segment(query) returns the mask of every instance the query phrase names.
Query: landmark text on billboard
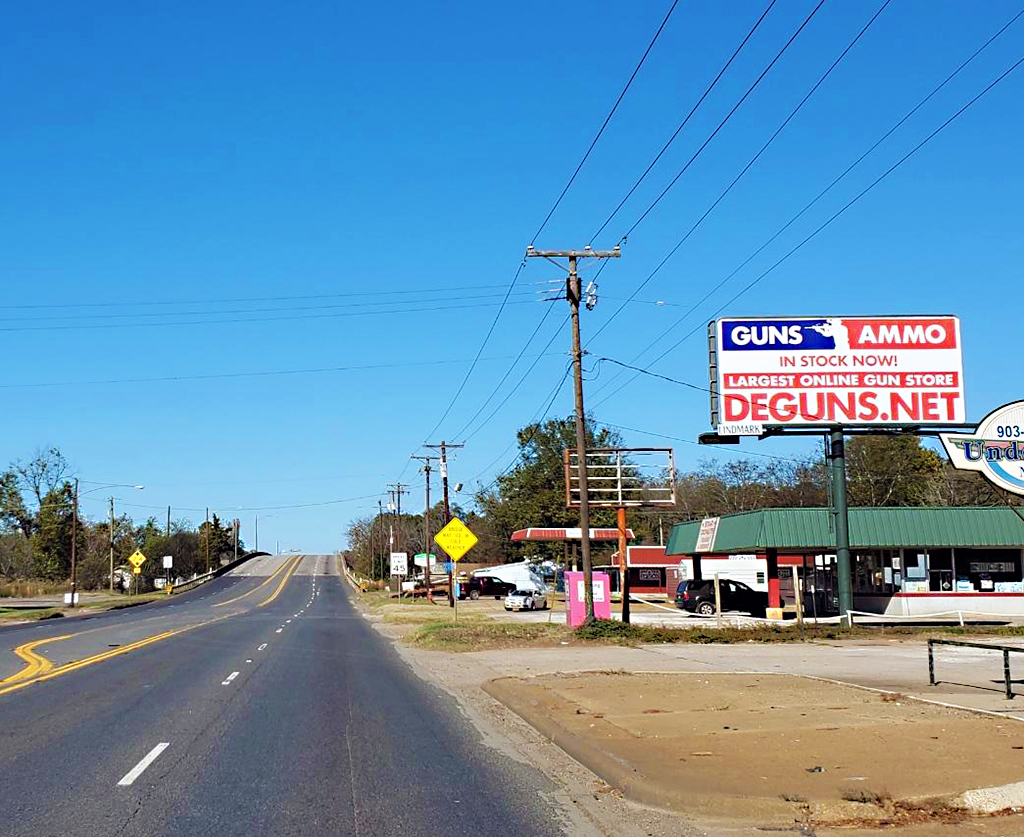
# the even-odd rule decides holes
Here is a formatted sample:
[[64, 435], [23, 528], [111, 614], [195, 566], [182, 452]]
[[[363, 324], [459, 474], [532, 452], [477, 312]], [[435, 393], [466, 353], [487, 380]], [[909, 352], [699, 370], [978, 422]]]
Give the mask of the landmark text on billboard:
[[965, 413], [959, 319], [951, 316], [882, 317], [730, 318], [717, 320], [712, 327], [712, 368], [717, 371], [712, 423], [722, 427], [793, 426], [812, 425], [963, 424]]

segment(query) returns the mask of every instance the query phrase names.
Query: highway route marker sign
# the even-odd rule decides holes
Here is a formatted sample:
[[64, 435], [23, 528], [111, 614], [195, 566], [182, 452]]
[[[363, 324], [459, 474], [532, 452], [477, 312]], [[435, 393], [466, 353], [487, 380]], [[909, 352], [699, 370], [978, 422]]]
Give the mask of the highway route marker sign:
[[139, 550], [137, 550], [127, 559], [132, 565], [136, 573], [139, 573], [141, 567], [147, 560], [146, 556]]
[[455, 517], [435, 535], [435, 542], [457, 563], [479, 540], [472, 532], [459, 518]]

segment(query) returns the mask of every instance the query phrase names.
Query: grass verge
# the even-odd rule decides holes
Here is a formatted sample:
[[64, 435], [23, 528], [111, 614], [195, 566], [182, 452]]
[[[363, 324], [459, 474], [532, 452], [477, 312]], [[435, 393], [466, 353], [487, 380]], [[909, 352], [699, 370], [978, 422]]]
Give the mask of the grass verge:
[[[540, 647], [558, 645], [592, 645], [597, 644], [635, 646], [646, 644], [690, 643], [701, 644], [768, 643], [788, 643], [804, 641], [835, 641], [879, 638], [879, 628], [855, 626], [852, 630], [836, 626], [806, 626], [802, 634], [797, 626], [759, 626], [725, 628], [705, 627], [672, 629], [604, 620], [573, 630], [563, 625], [542, 623], [501, 623], [486, 619], [454, 622], [449, 620], [429, 619], [405, 639], [412, 644], [427, 648], [457, 652], [512, 647]], [[904, 627], [886, 629], [885, 636], [903, 636], [922, 639], [955, 636], [1024, 636], [1024, 626], [930, 627]], [[411, 623], [416, 620], [395, 616], [384, 620]]]

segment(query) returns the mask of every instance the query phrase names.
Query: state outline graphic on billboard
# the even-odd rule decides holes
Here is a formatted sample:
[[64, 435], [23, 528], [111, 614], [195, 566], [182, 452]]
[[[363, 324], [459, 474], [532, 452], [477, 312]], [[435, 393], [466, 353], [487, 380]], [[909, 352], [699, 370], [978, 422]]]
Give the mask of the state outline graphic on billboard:
[[711, 423], [726, 435], [757, 435], [765, 428], [833, 425], [963, 425], [965, 418], [962, 349], [959, 318], [951, 315], [904, 315], [896, 316], [857, 316], [722, 318], [708, 324], [712, 390]]

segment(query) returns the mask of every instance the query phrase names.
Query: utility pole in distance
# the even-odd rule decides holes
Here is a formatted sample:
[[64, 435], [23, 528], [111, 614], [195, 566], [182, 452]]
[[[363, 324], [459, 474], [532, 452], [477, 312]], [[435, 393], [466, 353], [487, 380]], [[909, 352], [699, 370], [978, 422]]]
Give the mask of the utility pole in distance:
[[425, 561], [424, 572], [424, 580], [428, 602], [433, 603], [430, 576], [430, 558], [431, 554], [430, 545], [431, 540], [430, 521], [430, 484], [431, 462], [438, 458], [430, 455], [421, 456], [415, 455], [410, 457], [424, 462], [423, 471], [425, 475], [425, 501], [424, 524]]
[[[401, 501], [402, 495], [409, 493], [401, 482], [393, 484], [389, 484], [388, 487], [393, 499], [393, 512], [394, 538], [391, 549], [397, 552], [402, 552], [402, 538]], [[399, 587], [396, 592], [401, 592]]]
[[[442, 479], [443, 495], [443, 518], [444, 526], [448, 524], [451, 518], [449, 499], [449, 486], [447, 460], [447, 449], [464, 448], [465, 444], [448, 443], [443, 440], [437, 444], [424, 444], [425, 448], [440, 449], [440, 467]], [[453, 568], [448, 574], [449, 591], [448, 592], [449, 606], [454, 608], [454, 573]], [[448, 562], [453, 566], [455, 562]]]
[[557, 264], [554, 259], [568, 258], [568, 274], [566, 282], [566, 296], [571, 308], [572, 332], [572, 352], [574, 375], [575, 405], [575, 422], [580, 503], [581, 550], [584, 576], [584, 591], [586, 607], [586, 623], [594, 622], [594, 613], [591, 560], [590, 555], [590, 528], [587, 472], [585, 418], [582, 379], [582, 354], [579, 318], [579, 307], [582, 295], [581, 284], [577, 269], [577, 261], [581, 258], [619, 258], [622, 254], [618, 245], [611, 251], [595, 251], [586, 246], [583, 250], [544, 251], [534, 250], [532, 243], [527, 249], [526, 256], [544, 258]]

